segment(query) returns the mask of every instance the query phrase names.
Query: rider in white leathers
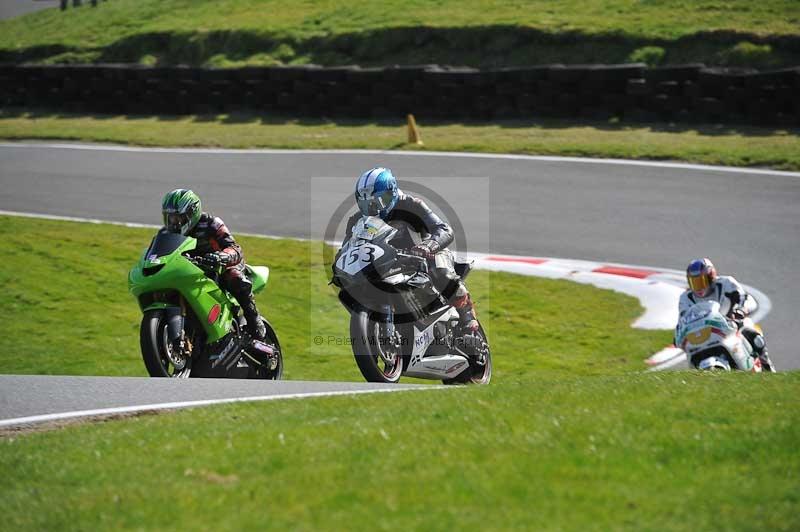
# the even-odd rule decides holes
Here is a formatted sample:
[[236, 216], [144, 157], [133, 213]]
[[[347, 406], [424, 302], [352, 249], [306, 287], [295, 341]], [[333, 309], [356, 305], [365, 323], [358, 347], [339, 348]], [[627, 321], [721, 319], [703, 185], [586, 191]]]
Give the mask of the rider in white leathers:
[[707, 258], [693, 260], [687, 268], [687, 281], [690, 288], [680, 296], [679, 305], [679, 316], [683, 316], [693, 305], [703, 301], [717, 301], [720, 305], [720, 312], [736, 322], [739, 326], [742, 333], [754, 348], [754, 353], [760, 358], [762, 365], [766, 371], [775, 371], [774, 366], [769, 358], [764, 337], [749, 316], [756, 308], [756, 302], [744, 289], [740, 283], [732, 276], [719, 276], [712, 262]]

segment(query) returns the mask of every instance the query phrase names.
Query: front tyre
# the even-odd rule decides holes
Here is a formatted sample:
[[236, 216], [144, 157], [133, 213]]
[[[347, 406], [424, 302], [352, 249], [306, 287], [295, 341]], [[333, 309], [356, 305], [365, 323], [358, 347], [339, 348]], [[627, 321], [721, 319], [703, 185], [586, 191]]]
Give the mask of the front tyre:
[[190, 356], [174, 352], [173, 348], [168, 339], [167, 323], [166, 316], [163, 310], [151, 310], [144, 313], [140, 328], [140, 343], [143, 360], [150, 377], [186, 378], [190, 377], [192, 360]]
[[393, 337], [387, 337], [384, 324], [369, 319], [368, 312], [361, 312], [351, 313], [350, 332], [353, 353], [358, 366], [363, 376], [368, 382], [395, 383], [399, 381], [403, 368], [401, 343], [396, 328]]

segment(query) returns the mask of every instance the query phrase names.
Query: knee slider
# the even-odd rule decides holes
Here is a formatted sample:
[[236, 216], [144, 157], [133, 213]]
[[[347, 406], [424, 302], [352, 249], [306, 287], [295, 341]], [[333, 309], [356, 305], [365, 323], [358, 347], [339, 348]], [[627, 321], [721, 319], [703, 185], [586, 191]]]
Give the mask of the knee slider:
[[760, 350], [764, 348], [766, 344], [763, 335], [759, 334], [753, 338], [753, 345], [755, 348]]

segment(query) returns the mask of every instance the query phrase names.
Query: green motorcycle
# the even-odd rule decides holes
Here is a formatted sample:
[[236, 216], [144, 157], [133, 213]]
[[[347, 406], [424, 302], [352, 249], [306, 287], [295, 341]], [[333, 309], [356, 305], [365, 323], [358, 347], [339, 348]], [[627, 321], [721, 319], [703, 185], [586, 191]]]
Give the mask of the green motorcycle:
[[[162, 230], [158, 232], [137, 264], [131, 270], [128, 278], [129, 292], [136, 298], [143, 313], [140, 331], [142, 358], [151, 377], [196, 377], [282, 379], [283, 363], [279, 341], [270, 323], [263, 318], [267, 333], [263, 342], [252, 339], [244, 327], [246, 322], [235, 299], [218, 285], [221, 269], [212, 270], [186, 254], [196, 248], [196, 239]], [[252, 283], [253, 294], [262, 291], [267, 283], [269, 272], [268, 267], [247, 265], [246, 274]]]

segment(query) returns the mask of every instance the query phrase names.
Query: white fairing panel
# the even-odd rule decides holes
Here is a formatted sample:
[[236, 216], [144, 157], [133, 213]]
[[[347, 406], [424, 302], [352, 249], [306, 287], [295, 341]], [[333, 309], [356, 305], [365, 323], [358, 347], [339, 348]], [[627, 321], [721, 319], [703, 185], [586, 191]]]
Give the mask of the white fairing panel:
[[414, 343], [410, 363], [403, 375], [414, 377], [433, 379], [452, 379], [469, 367], [469, 362], [465, 357], [455, 354], [448, 354], [423, 358], [424, 354], [435, 340], [433, 329], [436, 323], [444, 322], [458, 318], [457, 310], [451, 308], [448, 312], [444, 313], [438, 320], [423, 330], [414, 327]]
[[339, 256], [336, 262], [336, 268], [350, 275], [354, 275], [373, 263], [377, 259], [384, 255], [384, 249], [364, 241], [358, 241], [354, 244], [352, 240], [346, 244]]
[[[717, 301], [703, 301], [690, 308], [679, 321], [677, 332], [677, 338], [689, 358], [695, 355], [702, 356], [704, 352], [721, 347], [725, 349], [740, 370], [752, 370], [754, 365], [751, 346], [744, 339], [737, 327], [727, 320], [720, 311], [721, 307]], [[697, 365], [701, 369], [721, 368], [724, 360], [712, 356], [702, 361]]]
[[465, 357], [458, 355], [449, 354], [445, 355], [423, 358], [415, 367], [410, 366], [404, 375], [412, 377], [435, 379], [452, 379], [468, 368], [469, 363]]
[[386, 253], [382, 248], [371, 243], [372, 240], [397, 231], [378, 217], [369, 216], [360, 218], [353, 227], [350, 240], [345, 242], [338, 254], [335, 265], [336, 269], [350, 275], [355, 275]]
[[389, 232], [396, 232], [397, 230], [379, 218], [374, 216], [368, 216], [360, 218], [353, 227], [352, 232], [352, 239], [372, 240], [375, 238], [380, 237]]
[[396, 274], [383, 278], [383, 282], [390, 285], [395, 285], [407, 282], [412, 276], [407, 275], [403, 274]]

